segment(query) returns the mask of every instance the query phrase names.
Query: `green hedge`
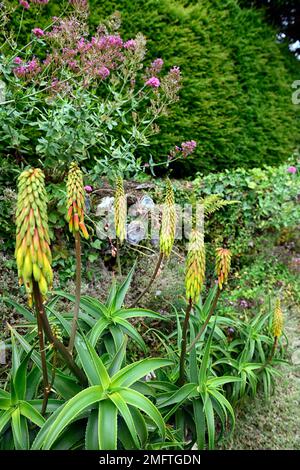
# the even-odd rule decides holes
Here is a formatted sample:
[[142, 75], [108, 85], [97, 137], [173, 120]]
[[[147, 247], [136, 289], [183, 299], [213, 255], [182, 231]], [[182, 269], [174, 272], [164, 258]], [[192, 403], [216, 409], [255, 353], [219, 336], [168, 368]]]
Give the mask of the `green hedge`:
[[[198, 147], [194, 157], [177, 165], [175, 174], [193, 175], [195, 171], [207, 172], [239, 167], [260, 167], [264, 165], [276, 165], [286, 160], [299, 144], [299, 106], [293, 105], [291, 101], [293, 80], [299, 79], [300, 64], [287, 50], [285, 46], [276, 43], [276, 30], [266, 22], [262, 12], [252, 9], [241, 8], [237, 0], [208, 0], [194, 1], [172, 0], [128, 0], [108, 1], [90, 0], [91, 26], [95, 26], [114, 11], [119, 10], [123, 19], [121, 32], [127, 40], [141, 30], [148, 38], [149, 60], [156, 57], [164, 58], [166, 67], [176, 64], [181, 67], [184, 77], [180, 103], [172, 108], [171, 114], [161, 122], [161, 133], [155, 139], [151, 148], [144, 151], [145, 160], [151, 152], [156, 161], [167, 154], [170, 148], [184, 140], [197, 139]], [[26, 24], [28, 32], [34, 26], [43, 26], [50, 17], [61, 10], [62, 1], [52, 0], [42, 10], [43, 14], [36, 20], [34, 10], [26, 12]], [[25, 39], [26, 33], [24, 28], [19, 36]]]
[[[275, 39], [276, 31], [268, 25], [260, 11], [241, 8], [236, 0], [217, 1], [209, 0], [196, 1], [160, 0], [122, 0], [106, 2], [91, 1], [92, 21], [95, 25], [99, 20], [117, 9], [121, 12], [123, 20], [122, 31], [127, 38], [141, 30], [148, 39], [149, 57], [164, 57], [167, 67], [176, 64], [182, 68], [184, 79], [182, 98], [169, 117], [161, 125], [162, 132], [152, 150], [156, 158], [168, 151], [169, 147], [183, 140], [194, 139], [199, 143], [196, 156], [185, 163], [185, 173], [192, 174], [196, 170], [209, 171], [237, 167], [249, 167], [278, 164], [287, 158], [299, 143], [299, 107], [291, 103], [291, 83], [299, 77], [300, 65]], [[182, 164], [178, 169], [182, 172]]]

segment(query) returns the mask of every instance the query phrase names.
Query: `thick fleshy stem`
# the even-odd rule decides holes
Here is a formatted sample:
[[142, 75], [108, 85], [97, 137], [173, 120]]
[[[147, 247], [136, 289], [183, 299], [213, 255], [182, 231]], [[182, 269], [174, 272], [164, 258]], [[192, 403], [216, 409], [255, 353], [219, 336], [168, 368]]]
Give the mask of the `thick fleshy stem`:
[[215, 310], [221, 291], [218, 287], [213, 303], [205, 321], [200, 330], [192, 342], [187, 349], [187, 352], [190, 352], [199, 340], [200, 339], [208, 324], [210, 319], [212, 316]]
[[182, 386], [184, 384], [185, 378], [185, 362], [187, 343], [187, 334], [190, 316], [192, 310], [193, 304], [192, 300], [190, 297], [188, 303], [182, 330], [181, 351], [180, 357], [179, 368], [179, 374], [178, 385]]
[[42, 321], [40, 311], [37, 305], [42, 301], [41, 294], [38, 287], [34, 291], [34, 298], [36, 310], [37, 320], [38, 333], [39, 345], [41, 360], [42, 369], [43, 383], [43, 391], [44, 395], [43, 400], [41, 413], [43, 416], [46, 412], [48, 400], [51, 389], [49, 385], [48, 373], [46, 359], [44, 336]]
[[76, 273], [75, 296], [75, 301], [74, 314], [72, 322], [70, 338], [69, 342], [68, 349], [71, 355], [72, 355], [75, 342], [76, 333], [79, 314], [80, 305], [81, 287], [81, 241], [79, 232], [75, 232], [74, 236], [75, 238], [75, 242], [76, 264]]
[[144, 290], [141, 293], [134, 301], [130, 306], [129, 308], [133, 308], [150, 289], [157, 276], [159, 270], [161, 266], [163, 259], [164, 256], [162, 252], [161, 251], [156, 265], [156, 266], [148, 284]]
[[58, 350], [65, 361], [66, 364], [69, 368], [79, 380], [81, 384], [86, 385], [87, 381], [86, 377], [82, 370], [77, 366], [67, 348], [53, 335], [52, 330], [50, 325], [42, 302], [41, 296], [39, 295], [38, 284], [33, 280], [33, 289], [34, 297], [36, 300], [36, 306], [39, 311], [40, 317], [42, 321], [43, 329], [46, 337], [50, 343], [53, 343], [54, 347]]

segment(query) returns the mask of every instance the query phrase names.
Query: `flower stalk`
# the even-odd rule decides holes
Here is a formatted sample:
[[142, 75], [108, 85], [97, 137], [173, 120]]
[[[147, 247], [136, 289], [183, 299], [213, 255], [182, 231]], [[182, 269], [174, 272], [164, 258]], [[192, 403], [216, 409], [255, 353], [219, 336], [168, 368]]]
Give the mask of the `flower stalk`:
[[190, 316], [193, 306], [198, 302], [205, 277], [205, 255], [204, 234], [200, 231], [194, 228], [191, 233], [186, 263], [186, 275], [185, 279], [186, 289], [186, 296], [188, 304], [183, 325], [182, 334], [181, 349], [179, 365], [179, 375], [178, 384], [183, 385], [185, 381], [185, 359], [187, 351], [187, 335]]
[[162, 263], [165, 258], [169, 258], [174, 244], [176, 232], [176, 227], [177, 217], [175, 203], [175, 198], [173, 188], [170, 180], [167, 178], [166, 185], [166, 190], [165, 199], [162, 211], [162, 216], [160, 232], [160, 253], [153, 273], [151, 277], [147, 286], [135, 300], [132, 304], [131, 307], [137, 304], [146, 293], [150, 290], [152, 285], [154, 282], [161, 267]]
[[72, 354], [75, 342], [75, 340], [79, 315], [81, 290], [81, 240], [80, 235], [82, 234], [87, 240], [89, 237], [87, 230], [84, 223], [85, 193], [82, 173], [76, 162], [72, 162], [70, 166], [67, 183], [67, 202], [68, 208], [67, 215], [67, 219], [69, 223], [69, 228], [75, 239], [76, 267], [75, 296], [74, 316], [72, 321], [70, 338], [68, 348], [69, 352]]

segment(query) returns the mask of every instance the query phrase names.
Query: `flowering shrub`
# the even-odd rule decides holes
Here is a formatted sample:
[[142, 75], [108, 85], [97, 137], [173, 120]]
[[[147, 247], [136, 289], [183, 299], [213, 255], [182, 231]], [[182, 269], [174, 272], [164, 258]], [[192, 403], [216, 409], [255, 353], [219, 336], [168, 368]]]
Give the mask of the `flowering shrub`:
[[[6, 3], [3, 53], [0, 57], [0, 65], [3, 72], [5, 90], [0, 111], [0, 151], [8, 156], [17, 157], [26, 163], [35, 164], [40, 158], [47, 167], [62, 166], [75, 158], [82, 161], [90, 168], [95, 167], [96, 174], [108, 174], [117, 169], [133, 174], [141, 168], [141, 161], [136, 156], [136, 150], [141, 146], [149, 146], [150, 138], [160, 130], [156, 122], [162, 115], [166, 115], [171, 104], [177, 101], [180, 88], [181, 74], [178, 66], [164, 71], [164, 61], [160, 58], [155, 59], [149, 66], [145, 67], [146, 41], [142, 33], [126, 40], [119, 35], [120, 19], [117, 13], [93, 30], [89, 31], [87, 2], [74, 1], [69, 4], [68, 16], [54, 17], [43, 30], [38, 24], [33, 28], [30, 42], [21, 48], [18, 44], [18, 36], [13, 38], [13, 30], [10, 26], [10, 20], [17, 6], [13, 7]], [[47, 2], [23, 2], [19, 3], [24, 9], [23, 19], [27, 9]]]

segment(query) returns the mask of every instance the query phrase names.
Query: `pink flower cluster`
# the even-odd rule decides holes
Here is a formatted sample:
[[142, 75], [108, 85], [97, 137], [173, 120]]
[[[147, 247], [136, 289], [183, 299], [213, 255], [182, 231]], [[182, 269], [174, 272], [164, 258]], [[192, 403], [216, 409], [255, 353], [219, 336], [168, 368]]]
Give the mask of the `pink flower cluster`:
[[32, 32], [36, 37], [40, 37], [44, 36], [45, 33], [44, 32], [41, 28], [34, 28], [33, 30], [32, 28]]
[[154, 88], [158, 88], [160, 85], [160, 80], [156, 77], [154, 76], [150, 78], [146, 81], [145, 85], [146, 83], [146, 85]]
[[197, 145], [196, 141], [192, 140], [190, 141], [183, 142], [182, 141], [181, 146], [175, 146], [175, 148], [171, 151], [169, 156], [168, 159], [171, 160], [175, 158], [179, 158], [181, 155], [184, 159], [185, 158], [190, 155], [195, 151]]
[[20, 7], [21, 5], [24, 9], [29, 10], [30, 6], [31, 5], [27, 2], [29, 1], [23, 0], [19, 0]]
[[124, 49], [133, 50], [136, 48], [136, 41], [133, 39], [131, 39], [127, 41], [123, 44]]
[[151, 64], [150, 71], [152, 75], [156, 74], [160, 73], [160, 72], [162, 68], [164, 63], [163, 59], [159, 58], [156, 58]]
[[14, 59], [14, 63], [18, 66], [14, 68], [14, 73], [19, 77], [27, 78], [31, 78], [36, 75], [41, 71], [41, 67], [39, 61], [35, 58], [33, 58], [25, 64], [19, 56]]
[[87, 85], [94, 78], [106, 79], [111, 73], [111, 71], [117, 69], [124, 61], [126, 57], [125, 50], [134, 50], [136, 46], [136, 40], [132, 39], [124, 42], [119, 34], [108, 34], [102, 31], [98, 31], [90, 40], [86, 38], [86, 34], [81, 24], [76, 18], [62, 19], [53, 18], [58, 21], [54, 26], [51, 31], [45, 33], [45, 39], [53, 45], [52, 50], [48, 55], [44, 62], [45, 67], [51, 65], [56, 69], [67, 64], [70, 69], [79, 73], [84, 77], [84, 81]]
[[86, 0], [69, 0], [69, 3], [75, 8], [80, 10], [84, 10], [88, 8], [88, 1]]
[[192, 140], [191, 141], [187, 141], [182, 143], [181, 146], [181, 150], [184, 157], [186, 157], [192, 154], [197, 146], [196, 141]]
[[291, 174], [295, 174], [297, 172], [297, 168], [295, 166], [291, 166], [287, 168], [287, 172]]

